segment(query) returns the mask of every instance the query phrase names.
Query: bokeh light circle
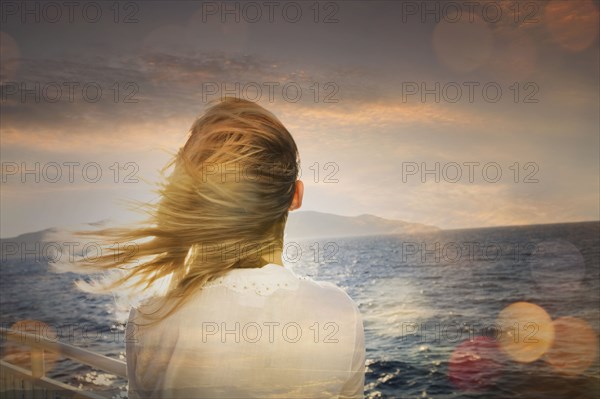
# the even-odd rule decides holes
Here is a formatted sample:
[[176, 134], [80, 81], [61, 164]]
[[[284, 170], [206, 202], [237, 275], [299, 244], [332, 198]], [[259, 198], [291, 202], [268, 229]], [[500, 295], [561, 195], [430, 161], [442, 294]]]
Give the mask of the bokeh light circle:
[[554, 369], [562, 374], [571, 375], [577, 375], [582, 373], [594, 363], [598, 355], [598, 336], [594, 329], [585, 321], [574, 317], [562, 317], [557, 319], [553, 322], [555, 333], [555, 337], [552, 345], [546, 354], [546, 360], [551, 364]]
[[546, 6], [544, 12], [544, 19], [554, 41], [567, 51], [578, 52], [590, 47], [597, 40], [599, 28], [598, 23], [599, 11], [596, 5], [590, 0], [567, 1], [561, 0], [552, 0]]
[[499, 376], [502, 368], [501, 361], [501, 355], [497, 342], [489, 337], [479, 336], [471, 340], [465, 341], [455, 348], [449, 361], [448, 374], [450, 381], [457, 387], [462, 390], [469, 391], [479, 391], [489, 387], [494, 383]]
[[518, 362], [527, 363], [533, 362], [543, 356], [550, 347], [554, 338], [554, 328], [551, 318], [544, 309], [537, 305], [525, 302], [518, 302], [510, 305], [501, 311], [497, 319], [497, 323], [500, 327], [502, 332], [498, 339], [501, 349], [514, 360]]
[[559, 292], [567, 290], [578, 289], [585, 276], [585, 262], [583, 256], [575, 245], [565, 240], [560, 239], [554, 240], [544, 241], [535, 245], [534, 252], [527, 261], [533, 279], [538, 287], [545, 290], [552, 295], [557, 295]]
[[491, 72], [495, 78], [501, 79], [506, 82], [513, 82], [527, 79], [536, 71], [537, 57], [537, 48], [530, 36], [526, 31], [518, 30], [509, 30], [500, 32], [500, 36], [495, 42], [495, 49], [492, 55], [489, 63]]
[[[26, 369], [31, 369], [31, 349], [27, 345], [19, 344], [20, 338], [19, 333], [28, 333], [40, 338], [44, 338], [54, 342], [58, 340], [57, 332], [49, 325], [41, 321], [28, 319], [18, 321], [11, 326], [11, 329], [18, 340], [7, 340], [5, 344], [2, 359], [10, 363]], [[44, 351], [45, 370], [47, 372], [52, 369], [59, 358], [59, 353]]]

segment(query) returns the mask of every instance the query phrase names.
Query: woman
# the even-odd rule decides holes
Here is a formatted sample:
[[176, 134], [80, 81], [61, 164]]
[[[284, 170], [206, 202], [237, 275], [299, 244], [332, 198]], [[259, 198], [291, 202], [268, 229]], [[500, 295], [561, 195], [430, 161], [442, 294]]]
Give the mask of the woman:
[[[292, 136], [275, 116], [255, 103], [238, 99], [227, 99], [209, 108], [193, 125], [189, 138], [172, 163], [174, 169], [160, 190], [160, 202], [152, 214], [151, 227], [126, 230], [107, 230], [103, 232], [126, 242], [147, 238], [133, 251], [123, 248], [116, 254], [126, 275], [112, 285], [129, 285], [141, 292], [168, 278], [170, 282], [163, 295], [154, 297], [131, 309], [127, 329], [127, 362], [130, 398], [363, 398], [365, 355], [363, 325], [358, 308], [344, 291], [333, 284], [300, 277], [282, 264], [283, 233], [289, 210], [301, 208], [304, 184], [298, 179], [298, 152]], [[94, 263], [108, 269], [116, 268], [113, 253]]]

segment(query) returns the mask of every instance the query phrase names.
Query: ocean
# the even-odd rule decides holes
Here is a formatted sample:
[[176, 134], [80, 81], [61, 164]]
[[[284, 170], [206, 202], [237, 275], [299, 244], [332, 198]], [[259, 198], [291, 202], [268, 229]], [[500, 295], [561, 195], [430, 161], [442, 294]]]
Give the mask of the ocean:
[[[365, 398], [566, 398], [600, 398], [600, 363], [597, 348], [600, 329], [600, 222], [581, 223], [441, 231], [421, 234], [318, 239], [286, 243], [285, 264], [298, 274], [338, 284], [357, 302], [363, 316], [367, 350]], [[61, 341], [124, 360], [124, 320], [126, 309], [119, 308], [111, 296], [89, 294], [77, 290], [72, 283], [78, 276], [72, 273], [52, 274], [43, 260], [3, 259], [0, 269], [1, 327], [9, 327], [21, 320], [39, 320], [50, 326]], [[126, 381], [63, 359], [52, 359], [54, 363], [47, 367], [49, 376], [73, 385], [103, 391], [115, 397], [126, 397]], [[544, 325], [527, 323], [518, 326], [533, 344], [524, 351], [500, 339], [507, 336], [499, 317], [524, 308], [542, 312], [554, 321], [558, 349], [541, 349], [537, 356], [531, 354], [539, 349]], [[3, 342], [3, 356], [11, 355], [11, 349]]]

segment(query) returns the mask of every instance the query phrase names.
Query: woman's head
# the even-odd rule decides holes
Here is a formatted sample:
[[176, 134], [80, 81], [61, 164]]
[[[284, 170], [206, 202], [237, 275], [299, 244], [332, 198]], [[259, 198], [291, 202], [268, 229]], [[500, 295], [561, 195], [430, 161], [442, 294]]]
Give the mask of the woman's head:
[[295, 141], [280, 121], [271, 113], [256, 103], [231, 97], [211, 107], [193, 124], [189, 138], [176, 158], [176, 171], [171, 178], [176, 179], [179, 174], [190, 178], [189, 184], [196, 192], [189, 197], [190, 214], [201, 213], [207, 218], [213, 215], [219, 216], [211, 230], [212, 235], [222, 230], [232, 229], [239, 234], [248, 234], [250, 238], [275, 234], [277, 238], [282, 238], [280, 232], [271, 229], [284, 221], [294, 198], [299, 168], [298, 152]]
[[301, 206], [303, 186], [297, 178], [299, 170], [298, 150], [292, 136], [275, 116], [256, 103], [235, 98], [228, 98], [210, 107], [193, 124], [187, 141], [169, 165], [174, 167], [172, 172], [160, 186], [160, 200], [152, 210], [148, 226], [129, 229], [108, 229], [94, 233], [110, 239], [118, 238], [119, 242], [149, 239], [137, 245], [134, 255], [123, 250], [97, 258], [93, 265], [108, 270], [126, 266], [126, 275], [105, 289], [131, 282], [133, 289], [144, 290], [163, 277], [171, 278], [171, 283], [166, 296], [177, 298], [182, 301], [208, 281], [222, 275], [232, 268], [260, 267], [273, 261], [272, 255], [281, 248], [288, 211]]
[[[256, 103], [231, 97], [213, 106], [193, 123], [189, 138], [174, 160], [175, 168], [163, 189], [158, 214], [162, 230], [176, 232], [179, 239], [183, 231], [191, 244], [224, 244], [233, 239], [251, 244], [271, 243], [283, 240], [283, 230], [290, 207], [300, 206], [302, 186], [297, 193], [298, 161], [298, 151], [292, 136], [276, 117]], [[237, 267], [261, 267], [260, 261], [248, 257], [238, 262]], [[299, 196], [294, 204], [294, 195]]]

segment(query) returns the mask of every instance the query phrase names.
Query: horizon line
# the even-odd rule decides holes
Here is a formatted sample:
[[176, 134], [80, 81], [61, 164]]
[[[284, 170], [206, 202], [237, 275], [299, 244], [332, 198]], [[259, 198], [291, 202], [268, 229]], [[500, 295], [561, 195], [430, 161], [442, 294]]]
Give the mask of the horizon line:
[[[519, 227], [544, 226], [563, 224], [575, 224], [600, 222], [600, 219], [592, 220], [567, 221], [559, 222], [549, 222], [526, 224], [491, 225], [491, 226], [459, 227], [447, 228], [443, 228], [436, 225], [419, 222], [415, 222], [399, 219], [392, 219], [368, 213], [363, 213], [353, 216], [337, 214], [326, 212], [311, 210], [301, 210], [296, 213], [313, 212], [345, 217], [354, 218], [366, 215], [373, 216], [383, 219], [413, 224], [418, 224], [437, 228], [441, 231], [456, 231], [467, 230], [490, 229], [498, 228]], [[61, 226], [53, 226], [37, 230], [24, 232], [16, 235], [5, 237], [0, 236], [0, 240], [15, 238], [27, 234], [39, 233], [40, 232], [52, 229], [61, 229]], [[98, 223], [98, 221], [81, 223], [79, 224], [89, 224]]]

